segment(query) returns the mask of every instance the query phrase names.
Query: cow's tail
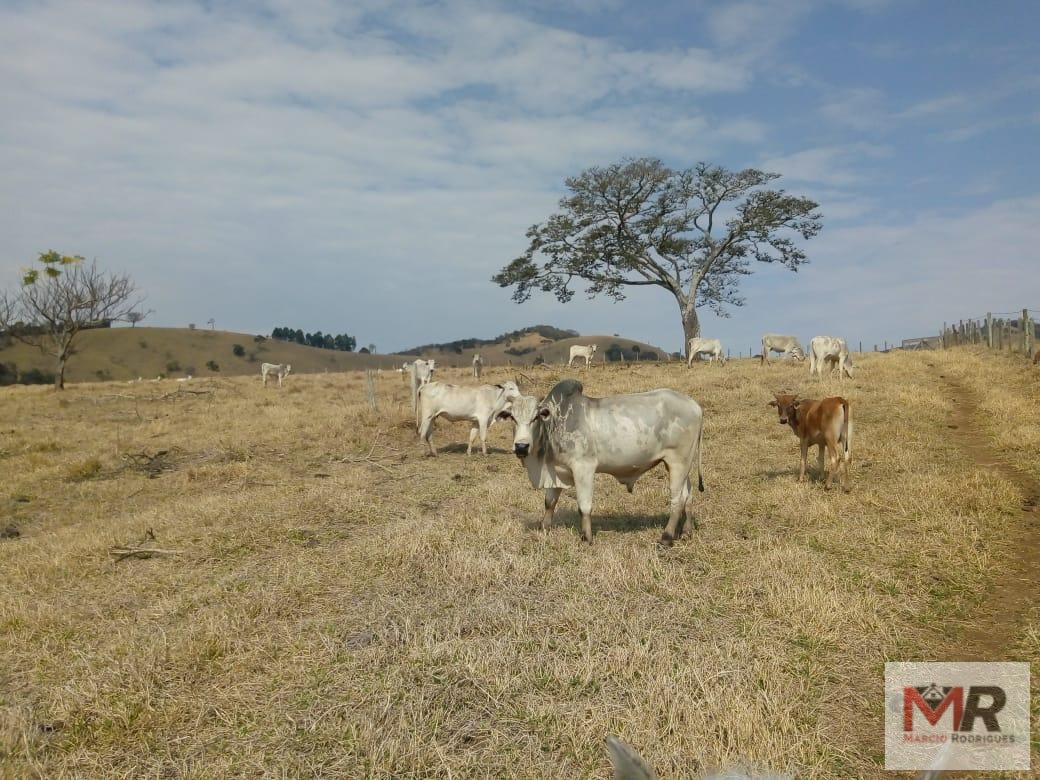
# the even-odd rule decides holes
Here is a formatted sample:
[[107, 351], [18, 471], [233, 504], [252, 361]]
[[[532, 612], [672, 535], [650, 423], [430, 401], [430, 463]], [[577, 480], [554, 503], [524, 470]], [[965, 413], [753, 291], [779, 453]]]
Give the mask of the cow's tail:
[[699, 492], [704, 492], [705, 490], [703, 479], [702, 462], [703, 417], [702, 419], [700, 429], [698, 433], [697, 448], [698, 487]]
[[842, 434], [844, 444], [843, 453], [843, 458], [845, 462], [850, 461], [851, 457], [852, 420], [851, 415], [851, 403], [843, 399], [842, 404], [844, 415]]

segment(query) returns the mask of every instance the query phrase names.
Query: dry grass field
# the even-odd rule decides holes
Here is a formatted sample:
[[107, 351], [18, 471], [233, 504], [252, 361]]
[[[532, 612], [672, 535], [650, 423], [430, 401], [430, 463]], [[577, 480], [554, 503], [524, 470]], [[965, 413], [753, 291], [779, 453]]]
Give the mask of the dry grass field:
[[[728, 366], [638, 365], [528, 371], [533, 395], [565, 375], [579, 375], [589, 396], [669, 386], [694, 396], [705, 408], [705, 492], [693, 500], [701, 529], [667, 550], [656, 546], [668, 504], [663, 470], [644, 477], [632, 496], [607, 477], [597, 477], [593, 546], [580, 543], [573, 494], [566, 493], [549, 536], [537, 531], [542, 499], [510, 452], [511, 430], [495, 425], [488, 458], [464, 456], [467, 426], [437, 423], [438, 459], [423, 457], [399, 375], [379, 376], [379, 411], [368, 408], [360, 373], [291, 376], [283, 390], [261, 389], [258, 377], [213, 378], [189, 384], [81, 384], [59, 394], [42, 387], [0, 388], [1, 539], [0, 544], [0, 765], [9, 777], [609, 777], [605, 736], [617, 733], [669, 779], [737, 765], [811, 778], [883, 778], [883, 665], [886, 660], [1032, 660], [1036, 725], [1040, 634], [1036, 517], [1034, 489], [1040, 477], [1038, 372], [1022, 362], [965, 349], [863, 356], [843, 390], [854, 404], [853, 492], [825, 491], [818, 481], [797, 485], [797, 440], [766, 404], [780, 387], [815, 395], [838, 393], [837, 379], [810, 384], [804, 364], [731, 361]], [[170, 555], [117, 559], [110, 550], [141, 539]]]

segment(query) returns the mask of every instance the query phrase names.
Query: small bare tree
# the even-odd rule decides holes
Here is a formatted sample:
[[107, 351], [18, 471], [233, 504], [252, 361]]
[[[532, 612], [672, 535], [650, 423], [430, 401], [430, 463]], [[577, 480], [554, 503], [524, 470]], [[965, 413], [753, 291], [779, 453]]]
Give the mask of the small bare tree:
[[210, 326], [211, 330], [215, 329], [215, 319], [213, 318], [209, 318], [211, 319], [207, 320], [207, 324]]
[[82, 330], [125, 319], [141, 304], [136, 287], [128, 275], [102, 272], [94, 261], [88, 262], [81, 256], [65, 256], [53, 251], [39, 254], [38, 266], [26, 270], [17, 291], [0, 293], [0, 328], [16, 339], [36, 347], [56, 360], [55, 390], [64, 390], [64, 376], [68, 360], [77, 352], [76, 341]]
[[137, 323], [142, 321], [150, 314], [155, 312], [150, 309], [146, 311], [132, 311], [127, 313], [126, 320], [130, 323], [132, 328], [136, 326]]

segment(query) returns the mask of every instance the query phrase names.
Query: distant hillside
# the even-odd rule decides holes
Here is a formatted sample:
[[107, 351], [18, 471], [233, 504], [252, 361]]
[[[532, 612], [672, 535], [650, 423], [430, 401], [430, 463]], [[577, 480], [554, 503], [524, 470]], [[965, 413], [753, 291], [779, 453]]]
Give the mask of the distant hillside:
[[428, 344], [401, 351], [402, 354], [418, 356], [437, 352], [461, 354], [466, 350], [472, 350], [480, 347], [506, 344], [530, 335], [535, 334], [547, 341], [556, 341], [580, 336], [577, 331], [562, 329], [547, 325], [536, 325], [530, 327], [510, 332], [491, 339], [469, 338], [456, 340], [451, 342]]
[[[223, 331], [139, 327], [133, 328], [98, 329], [86, 331], [80, 337], [78, 354], [68, 363], [67, 381], [127, 380], [139, 377], [152, 378], [160, 374], [178, 377], [187, 375], [204, 376], [259, 374], [261, 362], [290, 363], [296, 373], [332, 372], [373, 367], [399, 367], [406, 357], [394, 355], [372, 355], [329, 350], [269, 339], [257, 341], [255, 335]], [[53, 371], [52, 360], [34, 348], [16, 342], [5, 348], [0, 348], [0, 363], [15, 363], [20, 373], [35, 368], [48, 372]], [[243, 356], [234, 355], [235, 345], [242, 346]], [[206, 366], [212, 360], [218, 367], [217, 372]]]
[[[335, 372], [371, 368], [395, 369], [418, 354], [446, 367], [468, 367], [475, 353], [480, 353], [487, 365], [529, 366], [537, 362], [561, 363], [567, 360], [571, 344], [598, 344], [597, 363], [607, 360], [606, 354], [615, 344], [628, 362], [636, 358], [636, 347], [643, 359], [666, 359], [666, 351], [648, 344], [615, 336], [575, 336], [574, 332], [541, 325], [489, 339], [467, 339], [415, 348], [407, 354], [372, 355], [323, 349], [246, 334], [223, 331], [141, 327], [131, 328], [98, 328], [81, 333], [78, 353], [69, 363], [65, 378], [71, 382], [152, 378], [162, 374], [169, 377], [259, 374], [261, 362], [290, 363], [295, 373]], [[54, 361], [30, 346], [16, 342], [6, 347], [0, 346], [0, 364], [14, 365], [20, 374], [35, 369], [52, 373]], [[241, 347], [242, 355], [235, 355], [236, 344]], [[218, 370], [207, 366], [212, 360]]]
[[536, 362], [561, 363], [568, 359], [570, 346], [578, 344], [586, 345], [595, 343], [598, 347], [597, 363], [610, 359], [605, 354], [615, 346], [614, 355], [623, 354], [626, 361], [634, 360], [638, 354], [644, 359], [667, 359], [669, 353], [658, 347], [618, 336], [579, 336], [576, 332], [543, 325], [538, 325], [502, 335], [495, 339], [463, 339], [447, 343], [427, 345], [406, 350], [404, 354], [421, 356], [428, 359], [432, 358], [445, 365], [464, 366], [471, 362], [474, 354], [480, 354], [488, 365], [511, 364], [516, 366], [531, 365]]

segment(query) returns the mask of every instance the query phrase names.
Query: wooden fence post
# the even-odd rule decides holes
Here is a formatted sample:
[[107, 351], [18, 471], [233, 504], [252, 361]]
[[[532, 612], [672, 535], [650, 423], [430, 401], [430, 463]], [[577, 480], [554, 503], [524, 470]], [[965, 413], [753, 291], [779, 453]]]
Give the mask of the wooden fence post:
[[988, 348], [993, 349], [994, 345], [993, 342], [992, 313], [987, 311], [986, 318], [986, 339]]
[[860, 339], [859, 344], [859, 353], [862, 353], [863, 351], [862, 346], [862, 342]]
[[1028, 309], [1023, 309], [1023, 348], [1027, 359], [1031, 358], [1032, 348], [1032, 325], [1029, 314]]

